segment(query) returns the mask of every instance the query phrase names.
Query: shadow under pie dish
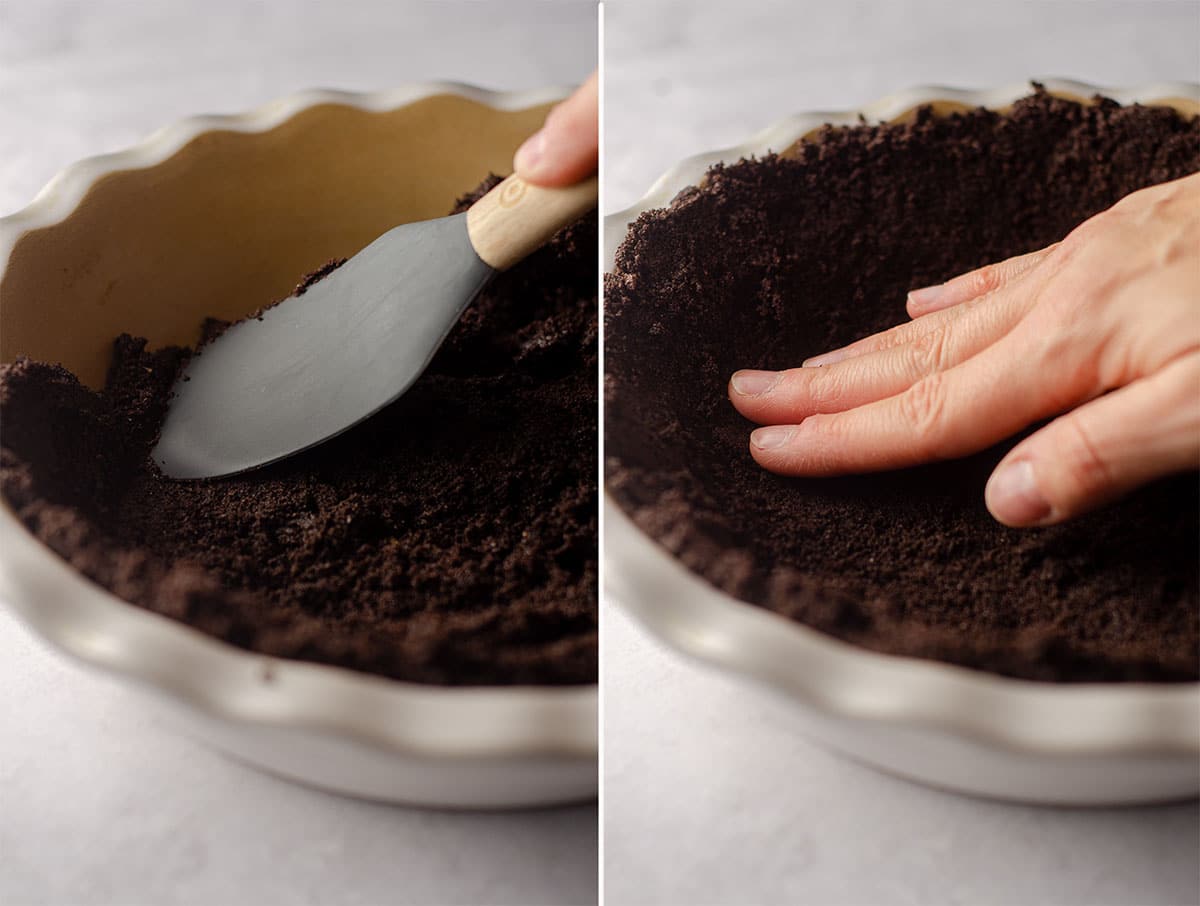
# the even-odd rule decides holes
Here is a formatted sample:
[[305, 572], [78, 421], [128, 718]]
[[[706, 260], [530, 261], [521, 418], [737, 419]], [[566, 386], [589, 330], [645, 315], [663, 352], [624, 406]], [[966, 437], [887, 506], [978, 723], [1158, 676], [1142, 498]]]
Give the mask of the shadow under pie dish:
[[606, 290], [606, 585], [663, 639], [693, 654], [785, 690], [804, 702], [817, 736], [865, 761], [930, 783], [987, 795], [1052, 802], [1120, 802], [1194, 795], [1199, 787], [1197, 498], [1194, 475], [1168, 481], [1073, 525], [1029, 532], [1010, 531], [990, 520], [981, 490], [1000, 449], [961, 461], [889, 474], [815, 481], [788, 480], [761, 471], [744, 450], [749, 427], [726, 401], [725, 384], [737, 368], [781, 368], [901, 321], [906, 291], [1050, 243], [1132, 190], [1200, 170], [1200, 140], [1194, 85], [1168, 85], [1118, 92], [1054, 81], [981, 92], [915, 88], [853, 112], [794, 116], [739, 147], [690, 159], [667, 174], [636, 207], [609, 218]]
[[[434, 83], [373, 95], [308, 92], [246, 115], [190, 120], [121, 155], [75, 165], [26, 210], [3, 221], [7, 263], [0, 286], [3, 328], [4, 574], [6, 597], [36, 629], [73, 653], [173, 694], [177, 710], [220, 746], [277, 773], [362, 796], [453, 806], [533, 805], [595, 795], [596, 566], [595, 561], [595, 217], [585, 218], [489, 287], [452, 333], [425, 377], [392, 408], [328, 444], [241, 479], [183, 483], [163, 481], [146, 459], [173, 379], [206, 317], [232, 322], [289, 293], [300, 275], [347, 256], [398, 222], [445, 215], [483, 191], [482, 177], [507, 170], [512, 152], [562, 92], [507, 94]], [[69, 560], [90, 582], [55, 561], [29, 532]], [[555, 435], [534, 447], [547, 418], [556, 418]], [[418, 187], [403, 179], [404, 172], [431, 172]], [[235, 196], [220, 189], [228, 184], [256, 187]]]

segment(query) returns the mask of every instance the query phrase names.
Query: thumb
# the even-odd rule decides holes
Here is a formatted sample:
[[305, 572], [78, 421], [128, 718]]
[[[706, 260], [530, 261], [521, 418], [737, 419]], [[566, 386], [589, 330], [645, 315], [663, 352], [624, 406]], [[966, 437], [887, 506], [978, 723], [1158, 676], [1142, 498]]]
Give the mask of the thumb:
[[1002, 460], [990, 478], [984, 495], [989, 509], [999, 522], [1016, 527], [1055, 524], [1091, 510], [1156, 478], [1200, 467], [1200, 353], [1192, 353], [1167, 365], [1158, 372], [1094, 400], [1062, 416], [1021, 442]]
[[574, 184], [595, 171], [598, 165], [598, 76], [594, 72], [573, 94], [550, 111], [542, 128], [523, 143], [514, 156], [514, 169], [521, 178], [531, 183], [547, 186], [565, 186]]

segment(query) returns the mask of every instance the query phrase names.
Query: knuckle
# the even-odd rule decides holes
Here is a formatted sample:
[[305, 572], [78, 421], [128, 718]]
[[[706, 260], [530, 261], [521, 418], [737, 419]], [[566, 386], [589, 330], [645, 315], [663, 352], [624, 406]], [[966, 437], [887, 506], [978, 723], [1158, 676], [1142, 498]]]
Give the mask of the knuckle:
[[836, 408], [844, 392], [844, 379], [842, 373], [844, 369], [835, 367], [824, 367], [813, 369], [804, 369], [801, 375], [807, 382], [803, 390], [813, 411], [819, 413]]
[[1068, 467], [1068, 473], [1076, 494], [1083, 495], [1112, 485], [1115, 481], [1112, 465], [1097, 442], [1086, 420], [1081, 417], [1068, 417], [1062, 422], [1064, 435], [1062, 441]]
[[1118, 214], [1122, 214], [1132, 209], [1137, 209], [1140, 205], [1145, 204], [1147, 189], [1143, 188], [1127, 194], [1123, 196], [1102, 213], [1114, 212]]
[[1040, 397], [1051, 409], [1045, 414], [1057, 414], [1115, 386], [1104, 379], [1105, 372], [1112, 372], [1118, 346], [1114, 346], [1110, 334], [1098, 328], [1098, 320], [1091, 294], [1085, 291], [1064, 293], [1048, 300], [1044, 306], [1028, 319], [1025, 349], [1029, 366], [1039, 369], [1048, 376], [1040, 390]]
[[988, 264], [971, 273], [969, 287], [972, 295], [977, 296], [986, 295], [998, 289], [1002, 281], [1002, 272], [999, 266], [992, 264]]
[[1130, 193], [1121, 198], [1105, 212], [1120, 215], [1130, 215], [1136, 220], [1141, 220], [1148, 216], [1153, 216], [1173, 207], [1179, 195], [1177, 187], [1169, 183], [1168, 184], [1146, 187]]
[[1087, 246], [1100, 234], [1106, 232], [1123, 213], [1110, 208], [1093, 216], [1077, 226], [1064, 238], [1060, 244], [1064, 256], [1074, 256], [1083, 248]]
[[909, 345], [917, 374], [931, 374], [945, 370], [950, 364], [950, 340], [948, 327], [938, 327], [915, 338]]
[[802, 450], [805, 458], [812, 465], [822, 469], [835, 465], [839, 451], [843, 451], [847, 448], [849, 440], [847, 421], [843, 414], [837, 413], [813, 414], [805, 419], [797, 429], [796, 440], [797, 449]]
[[902, 325], [898, 327], [893, 327], [883, 332], [859, 341], [851, 346], [858, 357], [886, 351], [904, 343], [905, 339], [900, 328], [909, 325]]
[[1067, 245], [1067, 239], [1063, 239], [1047, 247], [1045, 255], [1036, 267], [1042, 274], [1052, 278], [1058, 274], [1073, 255], [1073, 249]]
[[798, 433], [810, 439], [823, 438], [829, 437], [837, 421], [836, 416], [818, 413], [807, 418], [801, 423]]
[[1144, 209], [1146, 219], [1165, 218], [1178, 207], [1178, 196], [1173, 192], [1168, 191], [1155, 194], [1152, 198], [1148, 199], [1148, 203]]
[[933, 373], [919, 380], [897, 398], [901, 416], [905, 427], [912, 435], [920, 453], [931, 456], [936, 456], [943, 433], [946, 410], [944, 384], [941, 374]]

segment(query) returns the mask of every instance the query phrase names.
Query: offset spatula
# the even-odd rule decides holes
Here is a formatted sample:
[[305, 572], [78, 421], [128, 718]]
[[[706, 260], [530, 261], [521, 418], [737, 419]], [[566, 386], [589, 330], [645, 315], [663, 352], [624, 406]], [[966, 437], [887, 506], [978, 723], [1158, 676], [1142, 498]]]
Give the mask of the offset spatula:
[[403, 225], [386, 233], [307, 290], [231, 328], [193, 357], [177, 383], [153, 458], [166, 476], [181, 479], [216, 477], [260, 467], [323, 442], [374, 414], [404, 393], [422, 373], [454, 324], [492, 275], [520, 261], [597, 204], [597, 178], [566, 188], [542, 188], [509, 176], [464, 213], [440, 219]]

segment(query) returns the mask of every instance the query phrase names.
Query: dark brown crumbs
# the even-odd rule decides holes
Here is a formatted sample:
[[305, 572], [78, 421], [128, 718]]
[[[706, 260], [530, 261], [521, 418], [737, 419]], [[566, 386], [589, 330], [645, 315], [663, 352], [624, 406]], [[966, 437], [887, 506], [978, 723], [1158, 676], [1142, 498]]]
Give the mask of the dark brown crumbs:
[[1011, 531], [992, 520], [984, 507], [982, 487], [1006, 447], [956, 462], [881, 475], [825, 480], [787, 480], [760, 469], [746, 451], [750, 427], [726, 400], [726, 381], [739, 368], [779, 369], [905, 320], [906, 291], [1051, 243], [1133, 190], [1200, 170], [1200, 120], [1184, 120], [1168, 109], [1123, 107], [1103, 98], [1089, 107], [1037, 92], [1004, 115], [981, 110], [939, 119], [924, 109], [911, 124], [826, 129], [789, 160], [774, 156], [711, 169], [703, 187], [685, 190], [667, 209], [648, 212], [633, 225], [606, 280], [606, 471], [609, 490], [637, 524], [708, 581], [734, 596], [876, 651], [936, 659], [1018, 677], [1054, 681], [1187, 681], [1200, 677], [1200, 594], [1197, 478], [1194, 474], [1160, 482], [1107, 509], [1061, 527]]
[[343, 264], [348, 259], [342, 258], [335, 258], [329, 260], [319, 268], [306, 276], [298, 283], [293, 294], [295, 296], [303, 295], [307, 289], [331, 273]]

